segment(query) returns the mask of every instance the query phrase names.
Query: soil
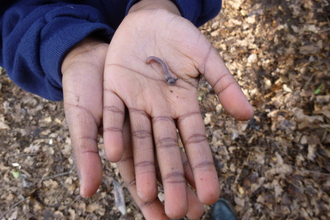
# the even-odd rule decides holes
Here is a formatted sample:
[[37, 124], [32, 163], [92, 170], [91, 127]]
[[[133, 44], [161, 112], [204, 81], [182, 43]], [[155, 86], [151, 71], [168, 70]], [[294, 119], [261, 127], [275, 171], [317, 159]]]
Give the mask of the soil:
[[[330, 30], [330, 6], [328, 0], [224, 0], [222, 13], [199, 29], [208, 38], [217, 49], [255, 109], [255, 116], [249, 121], [243, 122], [235, 120], [223, 109], [212, 89], [205, 80], [201, 79], [199, 90], [199, 98], [208, 137], [218, 171], [222, 197], [228, 201], [239, 219], [330, 219]], [[103, 181], [97, 193], [92, 198], [86, 199], [79, 196], [79, 185], [76, 172], [72, 158], [69, 133], [65, 120], [62, 102], [51, 102], [23, 91], [11, 82], [2, 68], [1, 71], [0, 86], [0, 219], [143, 219], [142, 215], [123, 186], [127, 215], [122, 215], [116, 204], [114, 195], [121, 192], [113, 184], [115, 180], [123, 185], [116, 165], [106, 161], [100, 140], [100, 153], [104, 163]], [[206, 207], [206, 211], [202, 219], [210, 219], [209, 211], [211, 207]]]

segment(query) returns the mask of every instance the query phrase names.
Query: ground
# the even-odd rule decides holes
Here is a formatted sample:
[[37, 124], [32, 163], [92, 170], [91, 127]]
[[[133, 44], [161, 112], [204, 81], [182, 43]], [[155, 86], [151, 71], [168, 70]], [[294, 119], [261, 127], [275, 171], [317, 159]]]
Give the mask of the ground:
[[[221, 195], [229, 202], [239, 219], [330, 219], [330, 213], [330, 42], [330, 8], [328, 0], [223, 0], [223, 9], [219, 15], [200, 29], [219, 52], [255, 109], [255, 115], [250, 121], [242, 122], [235, 120], [221, 107], [211, 87], [202, 78], [200, 84], [199, 99], [209, 141], [217, 168], [221, 187]], [[104, 163], [104, 175], [103, 182], [96, 195], [89, 199], [84, 199], [79, 196], [79, 187], [76, 171], [71, 156], [70, 139], [61, 102], [50, 102], [21, 90], [8, 79], [2, 68], [0, 78], [0, 212], [0, 219], [144, 219], [124, 187], [127, 215], [122, 215], [115, 203], [114, 194], [120, 192], [114, 186], [114, 180], [123, 184], [115, 164], [107, 163], [100, 141], [100, 154]], [[201, 219], [209, 219], [209, 206]]]

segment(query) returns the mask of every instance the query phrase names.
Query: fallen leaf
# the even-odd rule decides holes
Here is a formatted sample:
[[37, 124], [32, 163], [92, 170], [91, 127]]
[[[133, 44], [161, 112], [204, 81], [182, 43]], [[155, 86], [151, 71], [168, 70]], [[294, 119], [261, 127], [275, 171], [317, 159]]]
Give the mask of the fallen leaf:
[[20, 174], [20, 172], [15, 170], [12, 170], [11, 172], [13, 176], [15, 179], [19, 178]]
[[320, 49], [318, 46], [314, 45], [303, 45], [305, 46], [301, 46], [299, 49], [299, 52], [304, 55], [308, 55], [315, 54], [319, 53]]
[[124, 195], [123, 190], [120, 184], [114, 179], [113, 178], [114, 189], [115, 203], [117, 207], [124, 216], [126, 213], [126, 208]]
[[103, 209], [102, 208], [102, 206], [98, 203], [90, 203], [92, 204], [88, 204], [86, 208], [86, 211], [90, 213], [92, 213], [96, 211], [97, 210]]

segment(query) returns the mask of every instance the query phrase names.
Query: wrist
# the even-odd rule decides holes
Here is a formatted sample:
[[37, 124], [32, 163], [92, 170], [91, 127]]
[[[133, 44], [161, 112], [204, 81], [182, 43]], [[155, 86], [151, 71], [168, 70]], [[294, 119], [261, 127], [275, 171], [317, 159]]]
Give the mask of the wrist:
[[92, 37], [87, 37], [68, 51], [64, 58], [62, 62], [61, 69], [62, 74], [74, 63], [78, 60], [77, 59], [81, 58], [81, 55], [89, 52], [94, 50], [100, 46], [98, 45], [103, 45], [103, 44], [107, 45], [108, 44], [100, 40]]
[[181, 14], [178, 8], [175, 3], [171, 0], [140, 0], [131, 7], [128, 13], [128, 14], [139, 11], [145, 10], [164, 9], [170, 12], [179, 16], [181, 16]]

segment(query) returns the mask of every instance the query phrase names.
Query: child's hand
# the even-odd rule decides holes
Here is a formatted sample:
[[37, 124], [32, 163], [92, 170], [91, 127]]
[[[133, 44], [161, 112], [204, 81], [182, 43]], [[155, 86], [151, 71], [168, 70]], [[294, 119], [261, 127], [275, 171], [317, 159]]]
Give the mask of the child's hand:
[[[218, 96], [224, 108], [237, 119], [245, 120], [252, 116], [253, 110], [236, 82], [225, 66], [217, 51], [213, 48], [208, 40], [187, 20], [177, 15], [178, 11], [173, 10], [174, 4], [166, 0], [151, 1], [147, 0], [136, 4], [117, 30], [110, 44], [105, 65], [104, 88], [104, 111], [103, 116], [105, 149], [109, 161], [117, 161], [121, 158], [123, 150], [122, 132], [126, 106], [130, 116], [137, 191], [140, 198], [145, 201], [152, 201], [157, 197], [156, 172], [154, 154], [155, 149], [165, 193], [165, 210], [167, 215], [172, 218], [182, 217], [188, 210], [188, 202], [184, 169], [178, 144], [177, 128], [183, 142], [189, 163], [192, 169], [195, 183], [191, 183], [196, 189], [199, 200], [206, 205], [216, 202], [219, 196], [219, 189], [218, 178], [213, 163], [212, 155], [205, 134], [205, 130], [197, 99], [198, 75], [203, 74]], [[165, 80], [163, 71], [160, 65], [155, 62], [146, 63], [148, 56], [155, 56], [163, 60], [168, 66], [171, 71], [171, 75], [178, 78], [174, 85], [168, 85]]]
[[105, 57], [109, 45], [93, 39], [88, 38], [77, 45], [67, 54], [62, 64], [64, 102], [64, 106], [66, 118], [69, 127], [73, 150], [72, 151], [79, 177], [80, 183], [80, 194], [84, 197], [90, 197], [96, 192], [102, 180], [102, 163], [99, 155], [98, 144], [98, 136], [99, 130], [102, 126], [103, 103], [103, 76]]
[[[104, 61], [108, 49], [108, 45], [93, 39], [86, 39], [71, 50], [65, 58], [62, 66], [64, 98], [64, 103], [66, 118], [70, 131], [71, 140], [72, 140], [73, 155], [79, 176], [80, 182], [80, 194], [84, 197], [90, 197], [96, 192], [102, 180], [102, 164], [98, 152], [97, 139], [98, 133], [102, 132], [102, 120], [103, 106], [102, 102]], [[132, 156], [131, 135], [128, 120], [123, 129], [124, 153], [118, 165], [122, 177], [126, 183], [131, 195], [147, 219], [169, 219], [164, 213], [164, 208], [158, 199], [154, 199], [146, 203], [139, 198], [134, 182], [136, 177], [134, 169], [134, 160]], [[194, 218], [201, 216], [203, 212], [203, 207], [198, 201], [197, 197], [190, 188], [187, 188], [188, 194], [189, 209], [187, 216]], [[188, 181], [193, 185], [192, 173], [188, 163], [185, 163], [185, 175]], [[152, 190], [157, 193], [157, 185]], [[183, 161], [187, 161], [183, 153]]]

